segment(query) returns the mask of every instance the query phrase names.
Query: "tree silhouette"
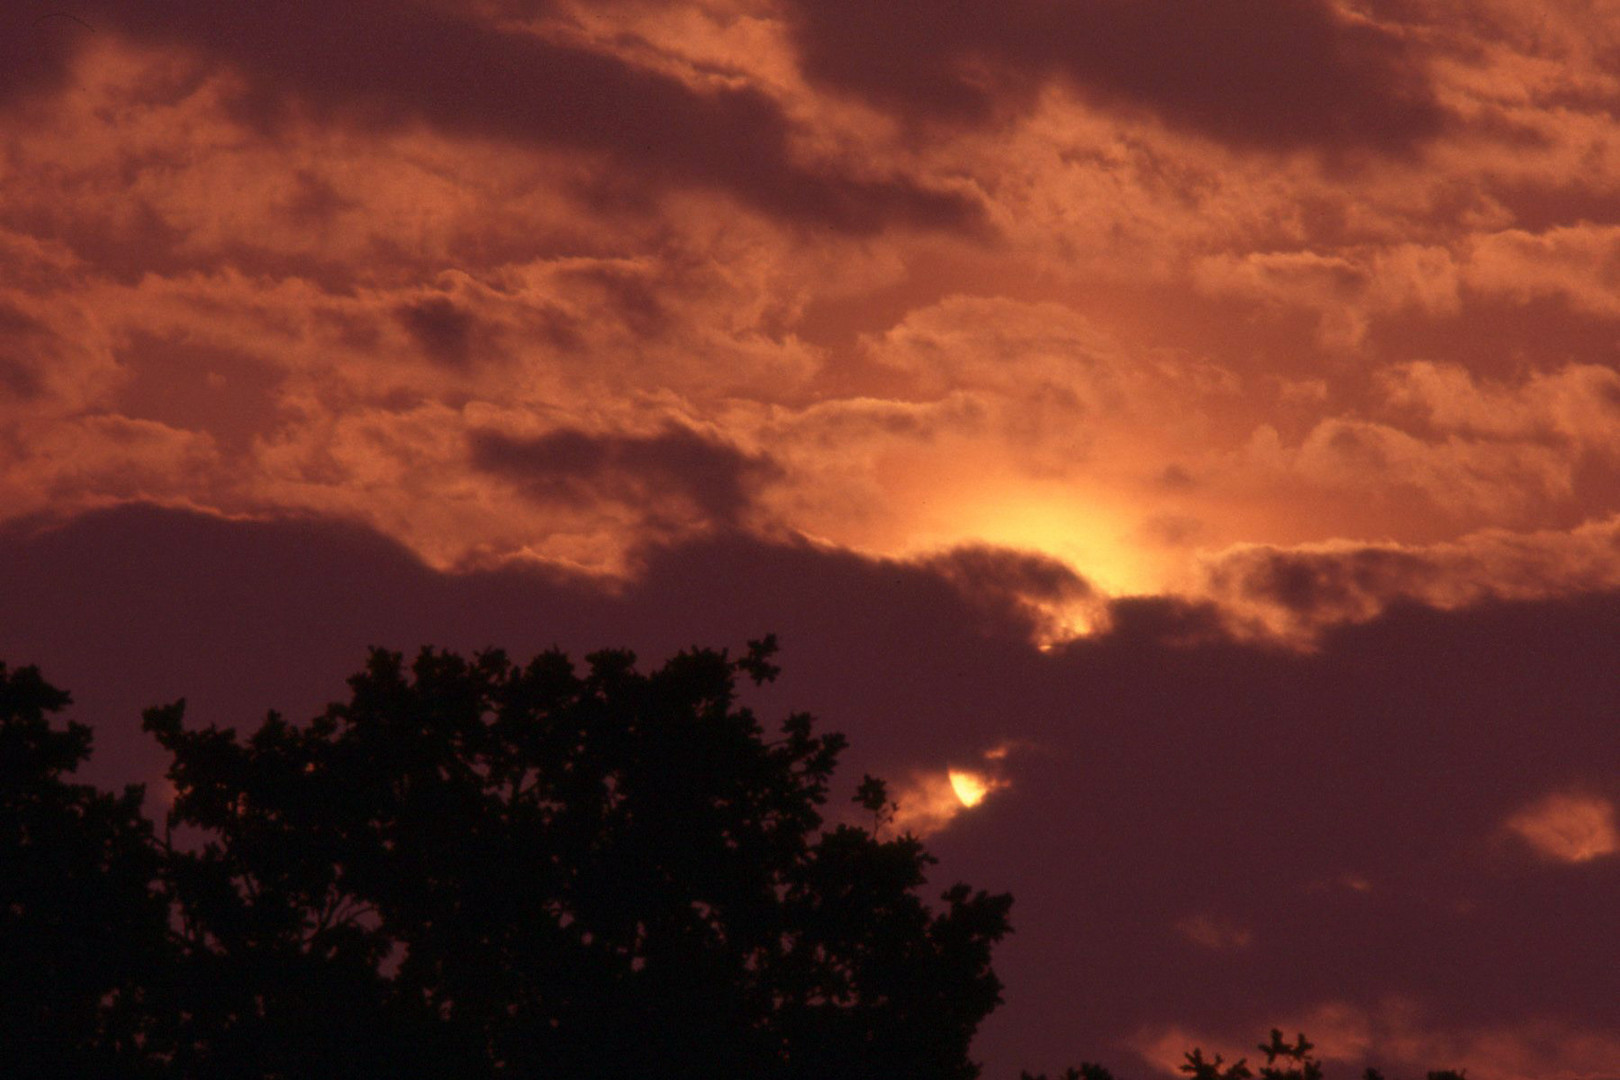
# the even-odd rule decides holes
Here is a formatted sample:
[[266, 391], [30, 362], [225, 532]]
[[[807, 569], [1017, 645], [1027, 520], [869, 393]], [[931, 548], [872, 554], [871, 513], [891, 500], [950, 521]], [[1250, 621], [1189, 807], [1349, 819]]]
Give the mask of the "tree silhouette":
[[[1083, 1063], [1079, 1066], [1068, 1068], [1054, 1080], [1115, 1080], [1114, 1076], [1107, 1068], [1091, 1063]], [[1020, 1073], [1020, 1080], [1050, 1080], [1045, 1073], [1035, 1075], [1025, 1071]]]
[[[821, 812], [844, 740], [794, 713], [771, 739], [737, 698], [737, 677], [774, 678], [772, 637], [735, 659], [714, 650], [692, 650], [643, 675], [628, 652], [593, 653], [583, 674], [555, 650], [520, 666], [495, 650], [471, 658], [424, 649], [407, 668], [402, 655], [374, 649], [345, 701], [298, 727], [271, 713], [252, 734], [185, 726], [184, 701], [147, 711], [145, 725], [171, 754], [172, 805], [161, 840], [142, 813], [140, 786], [111, 795], [67, 779], [90, 754], [89, 728], [50, 722], [70, 701], [31, 668], [0, 672], [0, 1076], [104, 1078], [544, 1077], [548, 1080], [731, 1077], [765, 1080], [970, 1080], [980, 1072], [967, 1053], [978, 1023], [1001, 1002], [989, 950], [1008, 930], [1009, 897], [952, 886], [938, 911], [919, 896], [931, 859], [911, 834], [882, 838], [896, 810], [881, 780], [865, 776], [853, 798], [872, 826], [828, 825]], [[1312, 1042], [1272, 1030], [1258, 1080], [1323, 1080]], [[1250, 1066], [1191, 1050], [1180, 1070], [1194, 1080], [1252, 1080]], [[1087, 1062], [1057, 1080], [1115, 1080], [1107, 1069]], [[1427, 1080], [1466, 1080], [1447, 1069]]]
[[[971, 1078], [979, 1072], [966, 1053], [977, 1023], [1000, 1002], [989, 949], [1006, 931], [1010, 898], [953, 887], [936, 913], [918, 896], [930, 860], [916, 838], [825, 824], [821, 810], [843, 738], [813, 733], [809, 716], [791, 715], [773, 740], [735, 699], [736, 677], [771, 678], [774, 641], [766, 638], [738, 661], [708, 649], [681, 654], [650, 675], [638, 673], [629, 652], [594, 653], [583, 675], [555, 651], [520, 667], [496, 650], [471, 658], [423, 650], [407, 668], [399, 654], [375, 650], [348, 700], [299, 728], [272, 714], [251, 736], [183, 725], [183, 703], [149, 711], [145, 724], [173, 756], [171, 823], [200, 841], [168, 859], [164, 883], [182, 918], [181, 1019], [175, 1060], [186, 1076], [876, 1077]], [[863, 785], [863, 805], [881, 809], [882, 791]]]
[[[1211, 1059], [1205, 1058], [1200, 1047], [1189, 1051], [1179, 1069], [1193, 1080], [1250, 1080], [1258, 1075], [1258, 1080], [1323, 1080], [1325, 1074], [1320, 1061], [1310, 1053], [1317, 1047], [1301, 1032], [1292, 1043], [1283, 1038], [1281, 1029], [1273, 1028], [1268, 1041], [1257, 1046], [1267, 1059], [1257, 1074], [1250, 1070], [1245, 1058], [1229, 1064], [1218, 1053]], [[1466, 1080], [1465, 1070], [1428, 1070], [1425, 1080]], [[1383, 1074], [1375, 1068], [1368, 1067], [1363, 1074], [1363, 1080], [1384, 1080]], [[1112, 1080], [1106, 1077], [1095, 1080]]]
[[66, 780], [90, 754], [91, 732], [81, 724], [53, 727], [50, 718], [69, 703], [69, 695], [45, 682], [34, 667], [10, 671], [0, 662], [0, 1076], [122, 1077], [143, 1075], [163, 1011], [152, 998], [162, 987], [154, 975], [168, 969], [165, 905], [154, 888], [160, 859], [149, 823], [141, 814], [142, 790], [134, 786], [115, 796]]
[[1260, 1080], [1322, 1080], [1323, 1070], [1318, 1060], [1310, 1054], [1316, 1045], [1309, 1042], [1303, 1033], [1299, 1033], [1295, 1041], [1291, 1043], [1285, 1040], [1280, 1029], [1272, 1028], [1268, 1042], [1259, 1045], [1259, 1049], [1266, 1055], [1266, 1065], [1261, 1068], [1259, 1074]]

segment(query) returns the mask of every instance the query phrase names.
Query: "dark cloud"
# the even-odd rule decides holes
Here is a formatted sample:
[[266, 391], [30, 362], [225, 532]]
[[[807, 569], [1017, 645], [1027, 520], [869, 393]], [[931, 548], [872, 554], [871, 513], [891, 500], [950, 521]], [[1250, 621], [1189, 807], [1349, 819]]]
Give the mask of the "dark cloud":
[[4, 302], [0, 302], [0, 340], [6, 341], [6, 351], [0, 352], [0, 391], [15, 399], [28, 400], [38, 397], [44, 386], [38, 370], [38, 361], [29, 357], [33, 343], [48, 336], [49, 330], [36, 319]]
[[924, 560], [921, 565], [970, 592], [992, 592], [1046, 602], [1089, 598], [1094, 594], [1088, 583], [1065, 563], [1045, 555], [1011, 550], [984, 545], [970, 545]]
[[64, 84], [74, 46], [93, 29], [64, 10], [31, 0], [7, 5], [0, 17], [0, 106], [51, 92]]
[[[1223, 612], [1213, 604], [1160, 596], [1140, 596], [1114, 599], [1108, 605], [1107, 627], [1109, 640], [1152, 650], [1221, 643], [1230, 640], [1229, 627]], [[1070, 643], [1069, 649], [1085, 650], [1088, 646], [1083, 642]]]
[[1449, 356], [1463, 358], [1475, 379], [1521, 380], [1527, 371], [1553, 371], [1575, 360], [1612, 356], [1615, 344], [1615, 318], [1607, 312], [1582, 309], [1568, 294], [1527, 291], [1520, 293], [1485, 292], [1465, 286], [1461, 291], [1462, 304], [1455, 313], [1440, 316], [1413, 310], [1398, 312], [1374, 322], [1367, 339], [1367, 350], [1401, 358]]
[[795, 161], [789, 146], [789, 122], [774, 100], [750, 88], [723, 88], [701, 93], [671, 76], [633, 67], [611, 56], [521, 32], [508, 32], [423, 3], [364, 2], [314, 5], [292, 0], [228, 6], [199, 0], [122, 0], [96, 5], [96, 18], [125, 33], [187, 47], [238, 68], [256, 80], [255, 91], [242, 103], [259, 122], [274, 124], [293, 103], [380, 127], [422, 121], [445, 131], [605, 153], [619, 169], [650, 182], [716, 188], [785, 218], [862, 232], [892, 224], [960, 228], [977, 222], [976, 208], [960, 194], [919, 188], [902, 180], [869, 180], [816, 171]]
[[0, 391], [4, 391], [6, 396], [25, 401], [38, 397], [44, 387], [37, 374], [29, 363], [10, 355], [0, 353]]
[[54, 369], [72, 370], [65, 356], [69, 351], [69, 344], [48, 325], [33, 315], [0, 299], [0, 402], [10, 397], [13, 401], [32, 402], [45, 395]]
[[519, 484], [530, 498], [543, 503], [580, 507], [599, 501], [615, 501], [656, 508], [672, 499], [685, 501], [710, 524], [734, 525], [751, 503], [757, 486], [777, 474], [777, 467], [767, 458], [754, 456], [685, 428], [673, 426], [653, 436], [593, 434], [566, 428], [535, 438], [516, 438], [492, 432], [475, 433], [470, 441], [473, 465]]
[[[130, 191], [120, 195], [115, 213], [85, 212], [73, 201], [0, 200], [0, 225], [26, 235], [63, 242], [79, 257], [118, 283], [134, 286], [150, 275], [183, 272], [195, 268], [196, 254], [186, 249], [189, 232], [172, 224], [145, 198]], [[298, 269], [311, 277], [317, 276], [305, 265]]]
[[1062, 631], [1057, 611], [1086, 604], [1100, 609], [1102, 600], [1088, 582], [1065, 564], [1044, 555], [983, 545], [968, 545], [919, 561], [921, 568], [940, 577], [990, 617], [988, 625], [999, 627], [1026, 621], [1034, 633], [1047, 638]]
[[327, 179], [302, 168], [293, 172], [294, 190], [282, 207], [289, 220], [303, 228], [321, 228], [328, 225], [339, 214], [357, 209], [361, 204], [343, 194]]
[[1329, 623], [1351, 618], [1399, 598], [1420, 595], [1443, 580], [1445, 569], [1421, 552], [1374, 548], [1327, 552], [1292, 551], [1260, 548], [1245, 555], [1229, 556], [1212, 571], [1212, 583], [1218, 593], [1232, 598], [1278, 605], [1306, 623]]
[[987, 120], [1010, 98], [1023, 99], [1045, 79], [1059, 78], [1106, 102], [1147, 109], [1169, 123], [1230, 143], [1258, 147], [1403, 150], [1438, 130], [1443, 116], [1415, 58], [1398, 37], [1373, 26], [1346, 22], [1323, 0], [1095, 0], [1083, 3], [1019, 0], [1010, 4], [899, 2], [874, 4], [853, 0], [792, 0], [806, 70], [822, 81], [925, 117], [972, 122]]
[[[1052, 654], [1053, 667], [1022, 688], [1023, 736], [1044, 750], [1023, 757], [1017, 794], [963, 820], [934, 843], [954, 871], [1005, 875], [1018, 899], [1020, 936], [1003, 950], [1014, 970], [1007, 1011], [990, 1026], [983, 1052], [1002, 1060], [1044, 1042], [1047, 1062], [1064, 1057], [1062, 1043], [1030, 1032], [1087, 1029], [1091, 1045], [1160, 1022], [1234, 1035], [1335, 1002], [1375, 1011], [1387, 1000], [1403, 996], [1427, 1011], [1418, 1025], [1501, 1028], [1530, 1016], [1559, 1016], [1601, 1032], [1619, 1022], [1615, 946], [1587, 955], [1620, 880], [1620, 858], [1574, 867], [1541, 867], [1500, 837], [1503, 818], [1546, 792], [1595, 786], [1613, 801], [1620, 758], [1620, 685], [1612, 676], [1620, 646], [1604, 628], [1620, 617], [1620, 595], [1565, 602], [1486, 606], [1450, 614], [1408, 605], [1364, 626], [1332, 633], [1310, 657], [1231, 643], [1216, 622], [1164, 599], [1119, 604], [1113, 634]], [[1171, 931], [1178, 922], [1198, 915], [1251, 931], [1251, 946], [1216, 953]], [[1574, 923], [1552, 929], [1543, 914], [1566, 904]], [[1052, 958], [1050, 932], [1068, 941], [1063, 959]]]
[[[591, 580], [519, 568], [449, 576], [431, 571], [401, 545], [364, 529], [318, 520], [234, 521], [142, 506], [86, 514], [65, 524], [19, 520], [0, 527], [0, 657], [11, 663], [37, 662], [75, 693], [82, 715], [101, 724], [100, 776], [127, 775], [158, 760], [137, 730], [139, 708], [186, 694], [202, 716], [245, 725], [272, 706], [296, 716], [318, 710], [372, 645], [410, 649], [427, 642], [467, 651], [498, 644], [520, 654], [559, 644], [578, 653], [610, 643], [634, 648], [651, 660], [692, 644], [738, 644], [772, 630], [782, 634], [790, 664], [782, 683], [802, 707], [825, 710], [829, 725], [886, 724], [894, 735], [870, 760], [905, 761], [907, 739], [929, 737], [941, 752], [968, 751], [1013, 718], [976, 697], [927, 713], [908, 712], [914, 676], [944, 687], [982, 662], [1014, 669], [1030, 657], [1028, 620], [1014, 610], [999, 621], [941, 577], [920, 567], [797, 546], [768, 545], [733, 534], [651, 553], [644, 579], [631, 590], [604, 590]], [[909, 675], [898, 680], [875, 662], [832, 680], [856, 640], [881, 651]]]
[[[45, 533], [16, 523], [0, 533], [0, 659], [35, 663], [75, 693], [77, 715], [98, 727], [97, 777], [151, 775], [159, 759], [138, 731], [139, 708], [187, 694], [196, 720], [249, 726], [272, 706], [302, 717], [339, 694], [367, 645], [507, 646], [520, 657], [556, 644], [577, 654], [607, 644], [631, 646], [651, 662], [692, 643], [737, 645], [772, 629], [782, 636], [784, 677], [755, 701], [765, 723], [801, 707], [852, 737], [844, 777], [973, 762], [984, 748], [1012, 742], [1008, 787], [931, 839], [939, 888], [958, 878], [1014, 893], [1016, 934], [997, 951], [1008, 1000], [977, 1043], [989, 1077], [1085, 1057], [1141, 1074], [1122, 1040], [1158, 1023], [1252, 1038], [1321, 1002], [1373, 1009], [1393, 997], [1423, 1010], [1418, 1026], [1499, 1028], [1533, 1016], [1599, 1033], [1620, 1029], [1620, 958], [1612, 927], [1620, 857], [1567, 866], [1536, 859], [1501, 831], [1506, 818], [1557, 790], [1619, 798], [1620, 594], [1442, 612], [1411, 606], [1327, 635], [1310, 656], [1226, 639], [1211, 611], [1157, 598], [1115, 603], [1112, 633], [1041, 654], [1010, 604], [1003, 619], [963, 590], [975, 565], [1016, 589], [1074, 587], [1041, 567], [986, 552], [925, 567], [731, 535], [653, 553], [642, 578], [608, 594], [583, 581], [512, 569], [455, 576], [432, 573], [397, 545], [361, 530], [321, 522], [248, 523], [135, 507], [93, 514]], [[1234, 946], [1217, 950], [1176, 928], [1204, 924], [1229, 928]], [[551, 453], [576, 464], [602, 453], [576, 443]]]
[[671, 313], [659, 296], [659, 282], [650, 275], [613, 266], [597, 265], [564, 270], [560, 275], [566, 281], [581, 282], [602, 296], [613, 315], [640, 336], [653, 336], [672, 325]]
[[1138, 530], [1139, 537], [1146, 543], [1166, 547], [1188, 547], [1207, 533], [1206, 523], [1193, 516], [1173, 513], [1160, 513], [1146, 518]]
[[1199, 482], [1186, 467], [1179, 464], [1172, 464], [1165, 467], [1160, 473], [1157, 479], [1160, 485], [1167, 490], [1180, 491], [1190, 490], [1199, 487]]
[[403, 306], [395, 314], [418, 345], [430, 358], [448, 367], [459, 368], [466, 366], [470, 357], [475, 321], [472, 314], [445, 297], [434, 297]]

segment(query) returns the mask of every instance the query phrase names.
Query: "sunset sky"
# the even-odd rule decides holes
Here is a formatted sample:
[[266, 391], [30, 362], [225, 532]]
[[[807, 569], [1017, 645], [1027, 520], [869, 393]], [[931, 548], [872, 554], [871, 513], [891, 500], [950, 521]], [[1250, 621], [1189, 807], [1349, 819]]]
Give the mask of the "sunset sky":
[[162, 755], [138, 730], [141, 707], [187, 695], [197, 721], [249, 726], [270, 706], [307, 716], [336, 696], [369, 647], [637, 648], [646, 660], [778, 632], [785, 675], [754, 703], [766, 718], [805, 708], [851, 738], [844, 774], [883, 773], [951, 880], [1015, 894], [1015, 934], [997, 953], [1006, 999], [974, 1047], [989, 1079], [1098, 1059], [1125, 1076], [1157, 1076], [1194, 1043], [1243, 1055], [1273, 1024], [1307, 1031], [1329, 1055], [1403, 1074], [1466, 1065], [1471, 1080], [1620, 1078], [1620, 5], [1604, 0], [588, 0], [66, 0], [17, 0], [0, 19], [0, 660], [39, 664], [99, 730], [95, 779], [156, 781]]

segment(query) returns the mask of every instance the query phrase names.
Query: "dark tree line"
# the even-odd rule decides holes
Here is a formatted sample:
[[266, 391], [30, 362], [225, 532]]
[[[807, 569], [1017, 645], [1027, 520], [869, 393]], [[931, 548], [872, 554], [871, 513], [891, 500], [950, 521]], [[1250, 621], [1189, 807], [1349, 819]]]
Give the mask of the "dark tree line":
[[[810, 716], [795, 713], [769, 734], [737, 699], [738, 678], [774, 678], [770, 637], [734, 659], [711, 649], [684, 653], [646, 674], [625, 651], [589, 655], [583, 672], [555, 651], [518, 666], [497, 650], [466, 658], [425, 649], [411, 661], [379, 649], [349, 682], [350, 698], [300, 726], [271, 713], [251, 734], [187, 725], [183, 702], [148, 710], [143, 724], [169, 754], [173, 803], [160, 829], [144, 816], [140, 786], [109, 794], [70, 779], [92, 750], [86, 726], [52, 721], [70, 700], [32, 668], [0, 669], [0, 1076], [135, 1078], [724, 1078], [775, 1080], [972, 1080], [969, 1045], [980, 1021], [1001, 1002], [990, 948], [1008, 932], [1011, 898], [954, 885], [932, 906], [922, 896], [930, 858], [915, 837], [828, 823], [822, 815], [843, 737], [815, 732]], [[1263, 1080], [1320, 1080], [1302, 1035], [1296, 1047], [1275, 1034]], [[1186, 1069], [1195, 1080], [1247, 1080], [1249, 1070], [1194, 1055]], [[880, 824], [889, 805], [882, 783], [867, 777], [856, 797]], [[1112, 1080], [1089, 1064], [1066, 1074], [1069, 1080]]]
[[170, 754], [174, 802], [161, 831], [142, 816], [139, 787], [112, 796], [66, 779], [91, 749], [87, 728], [48, 722], [69, 700], [31, 669], [0, 674], [0, 956], [0, 1074], [17, 1076], [352, 1077], [974, 1077], [967, 1049], [978, 1022], [1000, 1001], [989, 950], [1007, 932], [1010, 898], [954, 886], [932, 908], [920, 895], [930, 860], [917, 840], [824, 823], [822, 810], [843, 738], [814, 732], [809, 716], [793, 714], [770, 737], [735, 697], [737, 679], [773, 677], [768, 639], [735, 660], [717, 651], [691, 651], [644, 675], [626, 652], [595, 653], [582, 673], [557, 652], [517, 666], [503, 654], [373, 653], [346, 700], [301, 726], [271, 714], [252, 734], [186, 725], [183, 702], [148, 711], [144, 725]]
[[[1324, 1080], [1325, 1073], [1319, 1060], [1311, 1053], [1316, 1047], [1301, 1032], [1292, 1043], [1285, 1039], [1280, 1029], [1272, 1029], [1268, 1042], [1257, 1045], [1267, 1060], [1257, 1073], [1249, 1068], [1246, 1057], [1229, 1063], [1218, 1053], [1210, 1058], [1197, 1048], [1187, 1052], [1179, 1071], [1188, 1075], [1189, 1080]], [[1078, 1067], [1070, 1067], [1054, 1078], [1021, 1073], [1021, 1080], [1116, 1080], [1111, 1072], [1100, 1065], [1084, 1063]], [[1465, 1070], [1428, 1070], [1425, 1080], [1466, 1080]], [[1380, 1071], [1369, 1067], [1364, 1071], [1362, 1080], [1386, 1080]]]

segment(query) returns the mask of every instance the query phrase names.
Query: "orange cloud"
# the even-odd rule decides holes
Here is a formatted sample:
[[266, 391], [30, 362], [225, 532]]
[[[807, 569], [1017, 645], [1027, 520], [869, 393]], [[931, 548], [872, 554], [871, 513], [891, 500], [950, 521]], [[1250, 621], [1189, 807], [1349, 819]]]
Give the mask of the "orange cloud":
[[1306, 641], [1318, 630], [1337, 623], [1367, 621], [1400, 602], [1417, 602], [1445, 610], [1490, 600], [1518, 600], [1568, 596], [1620, 587], [1620, 517], [1563, 530], [1519, 533], [1488, 529], [1450, 542], [1428, 545], [1333, 543], [1292, 547], [1239, 546], [1213, 556], [1205, 563], [1205, 590], [1240, 618], [1248, 617], [1282, 637]]
[[1342, 1001], [1326, 1002], [1280, 1019], [1262, 1019], [1250, 1029], [1228, 1034], [1200, 1033], [1183, 1026], [1167, 1025], [1138, 1033], [1132, 1044], [1140, 1057], [1162, 1075], [1175, 1076], [1189, 1048], [1200, 1045], [1208, 1055], [1218, 1052], [1229, 1061], [1257, 1058], [1254, 1035], [1279, 1025], [1286, 1032], [1304, 1031], [1316, 1046], [1315, 1055], [1327, 1065], [1327, 1073], [1371, 1066], [1390, 1076], [1447, 1068], [1465, 1070], [1468, 1076], [1488, 1080], [1605, 1080], [1620, 1057], [1620, 1040], [1605, 1030], [1579, 1028], [1550, 1019], [1536, 1019], [1493, 1027], [1449, 1027], [1413, 1000], [1391, 997], [1369, 1008]]
[[1254, 933], [1247, 928], [1228, 922], [1207, 914], [1195, 914], [1177, 921], [1174, 928], [1179, 934], [1192, 943], [1206, 949], [1217, 951], [1243, 949], [1248, 947], [1254, 942]]
[[1616, 808], [1612, 802], [1599, 796], [1567, 793], [1555, 793], [1517, 812], [1506, 821], [1506, 828], [1538, 853], [1553, 860], [1572, 863], [1582, 863], [1620, 852], [1620, 829], [1617, 825]]
[[924, 837], [944, 829], [962, 813], [971, 811], [997, 792], [1011, 786], [1000, 764], [1006, 757], [1005, 748], [995, 748], [981, 755], [981, 761], [972, 766], [951, 766], [942, 771], [928, 771], [915, 774], [895, 789], [893, 797], [897, 807], [893, 822], [895, 828]]
[[[953, 15], [926, 36], [910, 7], [886, 15], [741, 0], [736, 3], [354, 8], [309, 19], [186, 7], [184, 18], [92, 4], [93, 34], [48, 21], [30, 92], [0, 86], [7, 202], [0, 210], [0, 397], [11, 511], [75, 509], [134, 497], [179, 500], [228, 515], [322, 512], [370, 523], [444, 567], [525, 558], [629, 574], [636, 552], [717, 526], [923, 560], [960, 548], [998, 546], [1057, 560], [1099, 594], [1183, 593], [1286, 622], [1370, 617], [1394, 598], [1449, 605], [1610, 583], [1598, 536], [1620, 508], [1613, 345], [1617, 138], [1602, 43], [1620, 39], [1612, 18], [1563, 10], [1535, 18], [1493, 2], [1466, 23], [1443, 3], [1358, 13], [1322, 4], [1270, 13], [1305, 35], [1297, 55], [1236, 48], [1254, 13], [1211, 16], [1206, 41], [1145, 33], [1142, 12], [1057, 15], [1022, 4], [982, 34]], [[679, 468], [622, 469], [561, 505], [468, 447], [575, 431], [626, 448], [681, 430], [772, 469], [742, 481], [722, 453]], [[1226, 63], [1265, 74], [1252, 91], [1198, 97], [1136, 79]], [[62, 458], [81, 432], [144, 431], [127, 466]], [[1050, 640], [1100, 625], [1095, 598], [1048, 603]], [[388, 65], [427, 40], [456, 43], [472, 68]], [[1084, 25], [1131, 46], [1082, 70], [1053, 41], [1093, 47]], [[339, 80], [317, 61], [361, 40], [368, 58]], [[903, 49], [881, 79], [850, 61], [881, 42]], [[548, 87], [581, 102], [575, 114], [517, 106]], [[1336, 101], [1333, 125], [1299, 124], [1301, 101]], [[1304, 575], [1310, 615], [1277, 599]], [[510, 81], [528, 61], [544, 61], [545, 86]]]

